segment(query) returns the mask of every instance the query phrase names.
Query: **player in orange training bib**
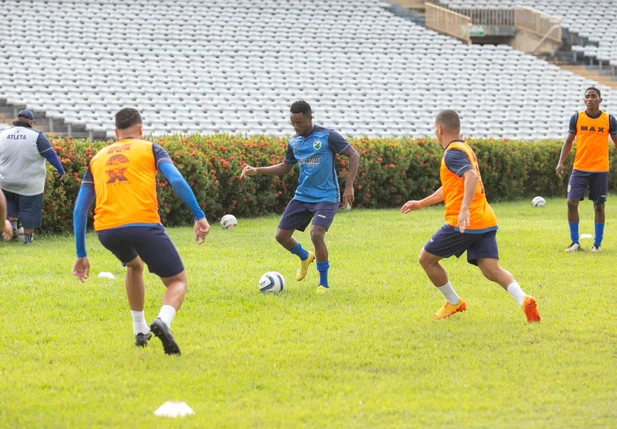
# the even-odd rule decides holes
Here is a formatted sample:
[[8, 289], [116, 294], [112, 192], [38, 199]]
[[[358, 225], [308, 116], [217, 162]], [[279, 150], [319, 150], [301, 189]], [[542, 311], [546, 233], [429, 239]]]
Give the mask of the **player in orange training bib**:
[[466, 251], [468, 262], [478, 266], [486, 278], [501, 285], [521, 306], [529, 323], [541, 321], [535, 298], [525, 294], [513, 275], [499, 266], [496, 236], [498, 226], [496, 216], [487, 201], [476, 156], [471, 148], [460, 137], [460, 118], [455, 110], [445, 110], [439, 113], [435, 121], [435, 132], [438, 140], [444, 151], [440, 171], [441, 187], [430, 196], [421, 200], [411, 200], [403, 205], [400, 212], [405, 213], [444, 201], [446, 224], [434, 234], [421, 251], [419, 261], [431, 281], [444, 296], [445, 301], [441, 308], [434, 314], [433, 319], [444, 319], [466, 310], [467, 305], [454, 290], [443, 267], [438, 263], [441, 259], [453, 256], [459, 257]]
[[[145, 347], [154, 333], [161, 340], [166, 354], [179, 355], [180, 349], [171, 332], [171, 324], [184, 299], [187, 289], [187, 276], [179, 255], [160, 221], [156, 188], [156, 175], [159, 170], [169, 181], [173, 190], [191, 210], [195, 218], [194, 228], [196, 239], [200, 244], [204, 242], [210, 227], [190, 187], [173, 163], [167, 152], [160, 146], [143, 139], [142, 117], [136, 109], [124, 108], [117, 113], [115, 118], [117, 142], [100, 150], [92, 159], [83, 177], [74, 212], [74, 229], [76, 241], [76, 258], [72, 273], [82, 282], [89, 277], [90, 264], [87, 257], [85, 235], [89, 207], [94, 204], [94, 229], [102, 245], [114, 254], [126, 269], [125, 286], [131, 312], [136, 346]], [[143, 278], [144, 264], [154, 274], [158, 275], [166, 288], [159, 316], [148, 326], [145, 319], [144, 308], [145, 287]]]
[[568, 219], [571, 239], [571, 243], [564, 251], [569, 252], [576, 252], [581, 250], [579, 239], [579, 218], [578, 207], [579, 201], [583, 200], [588, 187], [589, 189], [588, 198], [594, 202], [595, 237], [591, 252], [601, 252], [601, 243], [603, 238], [605, 219], [605, 204], [608, 187], [609, 155], [609, 134], [617, 148], [617, 121], [614, 116], [600, 110], [600, 105], [602, 101], [600, 90], [594, 87], [589, 87], [585, 92], [585, 100], [586, 110], [576, 113], [571, 117], [568, 136], [563, 145], [556, 170], [557, 176], [562, 177], [564, 169], [564, 162], [572, 148], [575, 138], [577, 147], [572, 173], [568, 185]]

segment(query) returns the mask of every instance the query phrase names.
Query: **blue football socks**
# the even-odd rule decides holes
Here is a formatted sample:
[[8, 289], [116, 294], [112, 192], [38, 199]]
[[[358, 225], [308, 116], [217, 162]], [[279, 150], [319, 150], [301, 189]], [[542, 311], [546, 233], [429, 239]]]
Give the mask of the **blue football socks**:
[[328, 270], [330, 266], [328, 261], [324, 261], [326, 262], [318, 262], [316, 263], [317, 269], [320, 275], [320, 285], [329, 288], [328, 281]]
[[603, 239], [604, 226], [606, 226], [603, 224], [595, 223], [595, 229], [594, 246], [599, 247], [601, 246], [601, 243]]
[[574, 243], [579, 244], [579, 222], [569, 222], [571, 240], [573, 244]]
[[306, 260], [308, 257], [308, 252], [304, 249], [300, 243], [297, 243], [296, 247], [294, 249], [290, 250], [291, 253], [296, 255], [302, 260]]

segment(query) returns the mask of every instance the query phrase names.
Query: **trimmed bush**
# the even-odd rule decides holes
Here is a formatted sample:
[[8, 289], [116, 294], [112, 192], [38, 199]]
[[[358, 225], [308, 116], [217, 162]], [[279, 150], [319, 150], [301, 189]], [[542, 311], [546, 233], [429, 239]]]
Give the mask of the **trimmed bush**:
[[[260, 137], [243, 137], [222, 135], [208, 136], [171, 136], [154, 141], [166, 149], [192, 188], [209, 219], [216, 220], [229, 212], [241, 218], [282, 212], [287, 202], [293, 197], [297, 182], [297, 167], [287, 177], [257, 176], [239, 179], [243, 165], [266, 166], [284, 161], [287, 139]], [[373, 208], [397, 207], [410, 199], [421, 199], [439, 188], [439, 172], [443, 149], [432, 139], [373, 139], [363, 138], [349, 140], [362, 156], [355, 186], [356, 207]], [[562, 143], [557, 141], [517, 142], [502, 140], [468, 140], [476, 154], [489, 201], [513, 200], [538, 195], [547, 197], [561, 195], [565, 197], [569, 167], [561, 180], [554, 173]], [[44, 203], [43, 230], [57, 233], [70, 232], [72, 228], [72, 212], [82, 177], [89, 160], [101, 148], [106, 146], [108, 142], [89, 142], [67, 139], [56, 139], [51, 141], [68, 175], [62, 182], [49, 165]], [[191, 221], [192, 214], [175, 195], [163, 176], [159, 175], [158, 193], [161, 219], [165, 225], [182, 225]], [[344, 188], [347, 175], [348, 158], [338, 156], [337, 163], [340, 186]], [[611, 171], [610, 190], [617, 187], [615, 151], [611, 150]], [[572, 153], [565, 164], [571, 167]]]

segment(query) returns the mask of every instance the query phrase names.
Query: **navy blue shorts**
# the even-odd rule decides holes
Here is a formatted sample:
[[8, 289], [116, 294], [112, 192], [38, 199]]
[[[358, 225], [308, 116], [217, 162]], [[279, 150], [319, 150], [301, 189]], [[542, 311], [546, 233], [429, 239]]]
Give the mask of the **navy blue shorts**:
[[588, 199], [596, 203], [604, 203], [606, 199], [608, 187], [608, 172], [587, 172], [576, 170], [572, 170], [568, 186], [568, 199], [584, 200], [585, 192], [589, 187], [589, 192]]
[[172, 277], [184, 271], [184, 267], [177, 251], [162, 225], [154, 226], [138, 226], [110, 229], [97, 232], [98, 238], [102, 245], [110, 251], [122, 262], [123, 266], [139, 256], [148, 267], [150, 272], [161, 277]]
[[7, 216], [12, 217], [19, 218], [24, 229], [32, 229], [41, 228], [43, 203], [43, 194], [28, 196], [18, 194], [3, 190], [5, 196], [7, 201]]
[[279, 223], [278, 228], [282, 230], [295, 230], [304, 231], [313, 218], [313, 225], [322, 227], [326, 230], [328, 230], [339, 207], [339, 203], [324, 202], [316, 203], [305, 203], [294, 199], [289, 202], [283, 214]]
[[496, 230], [483, 233], [462, 233], [455, 231], [454, 227], [446, 224], [440, 228], [424, 246], [424, 251], [443, 258], [448, 258], [454, 255], [458, 258], [467, 250], [467, 259], [470, 264], [477, 265], [477, 260], [483, 258], [498, 259], [498, 249], [496, 239]]

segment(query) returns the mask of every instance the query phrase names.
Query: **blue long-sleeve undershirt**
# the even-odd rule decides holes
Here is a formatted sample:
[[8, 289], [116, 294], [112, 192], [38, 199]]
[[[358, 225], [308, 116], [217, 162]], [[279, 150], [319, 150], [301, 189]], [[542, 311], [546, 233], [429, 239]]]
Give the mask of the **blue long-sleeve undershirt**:
[[61, 175], [66, 173], [58, 158], [56, 153], [51, 145], [49, 141], [43, 133], [40, 133], [39, 137], [36, 142], [40, 155], [44, 157], [57, 171]]
[[59, 160], [55, 151], [48, 151], [40, 154], [53, 166], [54, 167], [55, 167], [59, 175], [65, 174], [65, 171]]
[[159, 170], [166, 178], [170, 183], [174, 191], [189, 208], [193, 214], [196, 220], [200, 220], [206, 217], [199, 205], [192, 190], [188, 184], [174, 164], [170, 162], [161, 162], [159, 166]]
[[88, 211], [92, 205], [95, 199], [95, 194], [94, 189], [82, 186], [79, 191], [73, 215], [74, 233], [76, 240], [76, 252], [78, 258], [86, 257], [87, 255], [85, 244], [85, 237], [87, 225], [87, 219]]

